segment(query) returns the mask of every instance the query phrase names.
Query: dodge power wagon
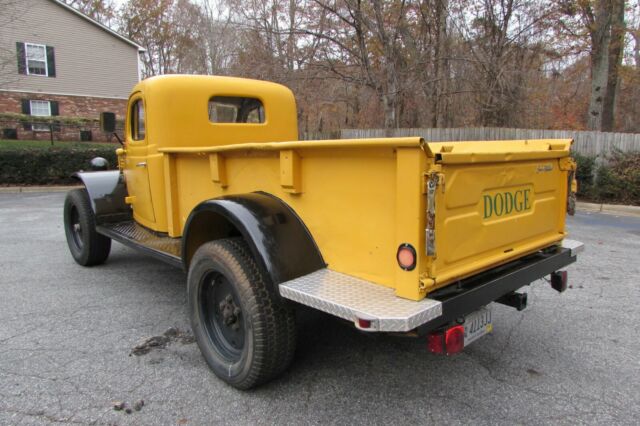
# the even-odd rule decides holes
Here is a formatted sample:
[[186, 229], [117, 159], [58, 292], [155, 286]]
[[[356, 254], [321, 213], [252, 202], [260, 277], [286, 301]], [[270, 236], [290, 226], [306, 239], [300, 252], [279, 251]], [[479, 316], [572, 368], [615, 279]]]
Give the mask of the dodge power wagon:
[[[575, 162], [568, 156], [572, 140], [525, 140], [465, 142], [430, 142], [417, 137], [343, 140], [298, 140], [296, 104], [292, 92], [280, 84], [245, 79], [207, 76], [159, 76], [139, 82], [128, 100], [123, 147], [117, 150], [118, 169], [75, 173], [84, 186], [68, 193], [64, 208], [65, 231], [71, 255], [82, 266], [105, 263], [113, 240], [186, 270], [190, 323], [201, 353], [215, 375], [231, 385], [245, 390], [275, 378], [287, 368], [295, 353], [297, 307], [306, 306], [339, 317], [364, 332], [403, 333], [424, 338], [431, 353], [454, 354], [492, 329], [491, 302], [525, 309], [527, 297], [517, 289], [546, 277], [556, 291], [567, 289], [567, 273], [561, 269], [574, 262], [583, 244], [566, 239], [565, 216], [572, 211], [575, 198]], [[113, 131], [114, 114], [103, 114], [105, 131]]]

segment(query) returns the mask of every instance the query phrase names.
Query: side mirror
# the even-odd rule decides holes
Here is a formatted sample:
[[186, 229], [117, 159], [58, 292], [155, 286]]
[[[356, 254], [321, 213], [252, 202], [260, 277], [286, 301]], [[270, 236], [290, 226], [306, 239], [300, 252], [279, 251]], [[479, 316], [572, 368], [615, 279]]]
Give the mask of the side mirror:
[[116, 114], [112, 112], [101, 112], [100, 115], [100, 127], [102, 131], [109, 133], [115, 132], [116, 126]]

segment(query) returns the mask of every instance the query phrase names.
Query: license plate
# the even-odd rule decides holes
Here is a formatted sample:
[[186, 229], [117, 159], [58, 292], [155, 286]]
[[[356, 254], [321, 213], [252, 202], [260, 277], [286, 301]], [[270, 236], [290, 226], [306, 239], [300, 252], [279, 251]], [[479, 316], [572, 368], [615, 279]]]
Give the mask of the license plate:
[[464, 324], [464, 347], [470, 344], [474, 341], [488, 333], [489, 333], [493, 330], [491, 310], [489, 307], [484, 307], [466, 316]]

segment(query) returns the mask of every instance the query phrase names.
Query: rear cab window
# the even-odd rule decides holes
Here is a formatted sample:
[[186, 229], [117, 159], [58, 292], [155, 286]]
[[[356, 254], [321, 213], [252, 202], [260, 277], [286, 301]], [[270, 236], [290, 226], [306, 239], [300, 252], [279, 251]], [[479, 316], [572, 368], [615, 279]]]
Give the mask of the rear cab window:
[[208, 111], [209, 121], [213, 123], [241, 123], [260, 124], [265, 122], [265, 111], [262, 103], [258, 98], [241, 97], [219, 96], [214, 96], [209, 100], [208, 107]]

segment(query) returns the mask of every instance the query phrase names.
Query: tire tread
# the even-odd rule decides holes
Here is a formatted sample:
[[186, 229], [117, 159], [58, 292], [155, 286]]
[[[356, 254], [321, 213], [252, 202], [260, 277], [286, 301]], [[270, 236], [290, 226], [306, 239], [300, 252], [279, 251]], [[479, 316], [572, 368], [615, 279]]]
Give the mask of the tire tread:
[[296, 334], [295, 317], [292, 309], [282, 304], [269, 290], [266, 280], [252, 255], [246, 242], [241, 238], [229, 238], [209, 242], [200, 247], [192, 260], [192, 264], [197, 262], [198, 258], [204, 256], [219, 257], [233, 270], [239, 272], [245, 277], [249, 284], [236, 287], [250, 312], [247, 314], [253, 318], [254, 342], [254, 355], [249, 374], [240, 381], [231, 383], [235, 387], [241, 389], [248, 389], [269, 381], [283, 373], [292, 361], [295, 351]]
[[101, 264], [105, 262], [109, 255], [111, 247], [111, 239], [98, 233], [97, 234], [95, 216], [92, 209], [88, 193], [85, 188], [79, 188], [69, 191], [65, 200], [65, 228], [69, 226], [67, 216], [71, 207], [75, 206], [80, 217], [80, 221], [84, 221], [84, 232], [88, 232], [88, 241], [85, 241], [83, 249], [78, 253], [74, 253], [72, 246], [73, 242], [69, 240], [69, 234], [67, 237], [71, 252], [76, 262], [84, 266], [93, 266]]

